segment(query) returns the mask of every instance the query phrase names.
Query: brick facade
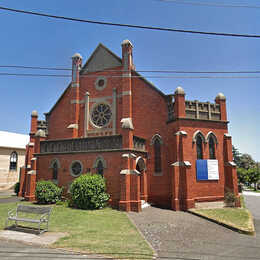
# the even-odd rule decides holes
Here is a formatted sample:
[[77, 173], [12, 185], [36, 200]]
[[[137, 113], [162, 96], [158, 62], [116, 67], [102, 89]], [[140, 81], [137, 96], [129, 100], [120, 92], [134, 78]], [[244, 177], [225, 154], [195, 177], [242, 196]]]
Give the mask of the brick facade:
[[[97, 48], [82, 68], [82, 57], [77, 53], [72, 58], [72, 81], [56, 103], [46, 116], [46, 123], [37, 121], [37, 113], [33, 112], [31, 120], [30, 142], [35, 144], [27, 147], [26, 166], [23, 170], [20, 195], [29, 200], [34, 199], [35, 180], [53, 180], [54, 162], [57, 168], [57, 177], [54, 181], [68, 191], [69, 185], [76, 177], [72, 171], [73, 162], [80, 162], [82, 173], [101, 171], [107, 183], [107, 191], [111, 196], [110, 203], [113, 207], [128, 211], [141, 211], [141, 201], [147, 201], [153, 204], [175, 210], [186, 210], [195, 206], [196, 202], [224, 200], [224, 190], [229, 189], [238, 196], [236, 170], [235, 166], [232, 161], [232, 147], [231, 138], [228, 134], [228, 125], [226, 111], [226, 99], [222, 93], [218, 94], [214, 103], [207, 103], [185, 100], [185, 94], [182, 88], [178, 87], [172, 95], [164, 94], [136, 72], [132, 57], [133, 47], [129, 40], [125, 40], [122, 44], [122, 60], [101, 44]], [[214, 142], [215, 159], [218, 161], [219, 179], [199, 181], [196, 176], [197, 144], [196, 133], [202, 137], [202, 159], [210, 159], [209, 142], [210, 137]]]

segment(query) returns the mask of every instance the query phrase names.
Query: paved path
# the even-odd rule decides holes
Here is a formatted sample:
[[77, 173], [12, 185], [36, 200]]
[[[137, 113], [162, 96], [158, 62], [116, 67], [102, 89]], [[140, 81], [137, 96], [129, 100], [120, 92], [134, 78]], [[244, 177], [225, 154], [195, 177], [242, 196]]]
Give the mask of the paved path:
[[[158, 259], [189, 259], [214, 260], [218, 259], [225, 260], [232, 260], [236, 259], [241, 260], [251, 260], [260, 259], [260, 218], [255, 218], [255, 226], [258, 233], [256, 236], [251, 236], [240, 234], [221, 226], [185, 212], [176, 212], [169, 210], [150, 207], [145, 209], [140, 213], [127, 213], [154, 248], [158, 254]], [[246, 196], [246, 202], [250, 208], [251, 203], [253, 208], [259, 207], [260, 197]]]
[[24, 198], [18, 197], [16, 196], [13, 190], [3, 190], [5, 191], [0, 191], [0, 203], [4, 203], [17, 202], [21, 201]]

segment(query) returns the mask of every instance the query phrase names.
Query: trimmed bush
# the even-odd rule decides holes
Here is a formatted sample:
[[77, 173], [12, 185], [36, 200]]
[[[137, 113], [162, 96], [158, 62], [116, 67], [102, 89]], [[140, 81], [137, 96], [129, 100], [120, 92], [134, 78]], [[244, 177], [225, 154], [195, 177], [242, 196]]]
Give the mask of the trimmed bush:
[[17, 196], [18, 196], [18, 195], [20, 188], [20, 182], [17, 182], [14, 186], [14, 191]]
[[99, 209], [105, 207], [109, 199], [109, 195], [106, 192], [106, 188], [105, 179], [101, 176], [97, 174], [92, 175], [90, 174], [84, 174], [74, 180], [70, 187], [71, 197], [71, 202], [72, 206], [81, 209]]
[[225, 192], [224, 198], [225, 204], [229, 207], [235, 207], [235, 202], [237, 201], [237, 197], [236, 196], [233, 192], [229, 191]]
[[37, 203], [42, 204], [51, 204], [55, 203], [60, 200], [61, 200], [62, 190], [62, 188], [60, 188], [52, 182], [50, 181], [40, 181], [36, 183], [35, 198], [36, 196]]

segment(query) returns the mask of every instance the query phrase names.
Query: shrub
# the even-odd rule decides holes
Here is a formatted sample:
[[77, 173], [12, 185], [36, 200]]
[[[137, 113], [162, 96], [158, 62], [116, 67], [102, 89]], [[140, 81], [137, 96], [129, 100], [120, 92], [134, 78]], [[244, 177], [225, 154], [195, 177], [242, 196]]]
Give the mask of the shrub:
[[235, 205], [236, 200], [237, 202], [237, 198], [236, 196], [233, 192], [229, 191], [225, 192], [225, 194], [224, 199], [227, 206], [234, 207]]
[[50, 181], [40, 181], [36, 183], [36, 187], [35, 194], [36, 199], [39, 204], [51, 204], [55, 203], [61, 199], [62, 192], [62, 188], [60, 188], [52, 182]]
[[92, 175], [90, 174], [84, 174], [86, 175], [81, 175], [81, 176], [74, 180], [70, 187], [71, 197], [71, 203], [74, 207], [82, 209], [99, 209], [105, 207], [107, 202], [109, 198], [109, 196], [106, 192], [106, 188], [105, 179], [101, 176], [97, 174]]
[[14, 191], [17, 196], [18, 196], [18, 195], [20, 188], [20, 182], [17, 182], [14, 186]]

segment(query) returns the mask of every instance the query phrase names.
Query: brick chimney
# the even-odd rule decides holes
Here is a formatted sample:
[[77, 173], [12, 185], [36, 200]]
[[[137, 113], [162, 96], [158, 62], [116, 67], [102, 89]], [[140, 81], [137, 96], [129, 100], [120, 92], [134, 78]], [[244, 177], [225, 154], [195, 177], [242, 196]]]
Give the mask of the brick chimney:
[[184, 118], [186, 117], [185, 106], [185, 93], [182, 87], [178, 86], [180, 87], [177, 87], [174, 93], [174, 118], [176, 119], [180, 118]]
[[226, 98], [223, 93], [220, 93], [216, 96], [215, 101], [216, 103], [220, 105], [220, 110], [221, 116], [220, 120], [223, 121], [227, 121], [226, 103]]
[[72, 137], [74, 138], [78, 137], [78, 133], [79, 113], [79, 75], [82, 64], [82, 57], [79, 53], [75, 53], [72, 57], [72, 74], [71, 93], [71, 124], [67, 127], [72, 130]]

